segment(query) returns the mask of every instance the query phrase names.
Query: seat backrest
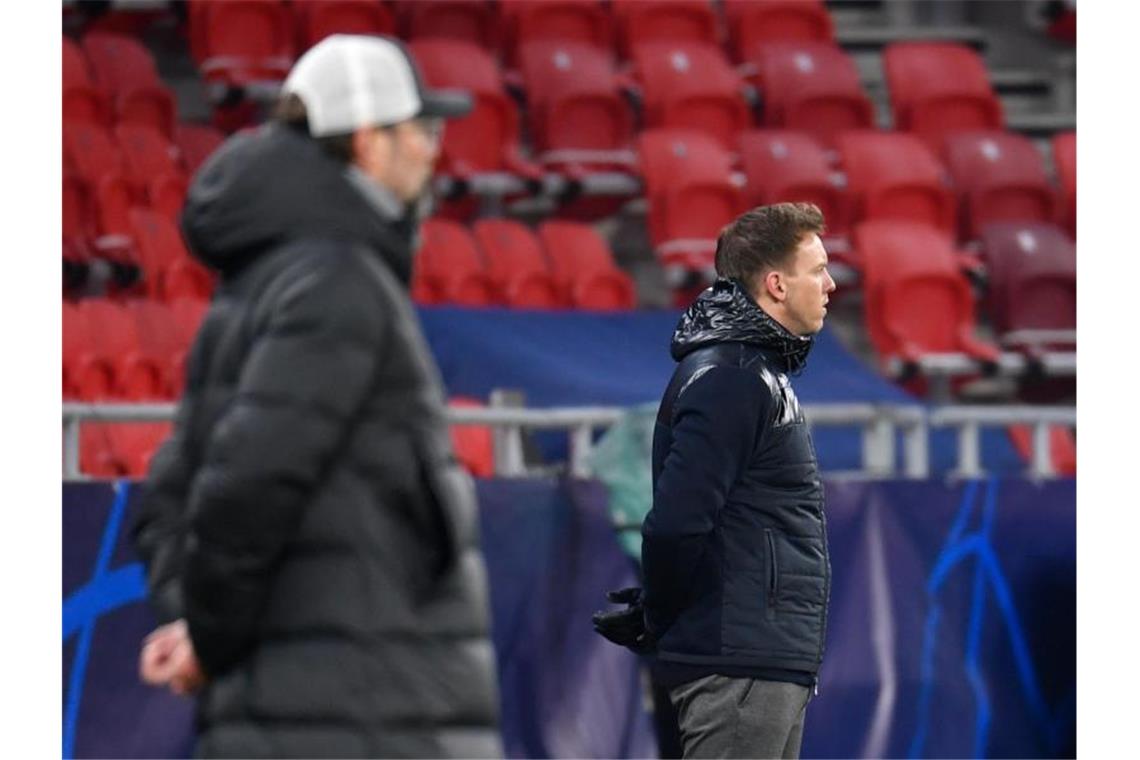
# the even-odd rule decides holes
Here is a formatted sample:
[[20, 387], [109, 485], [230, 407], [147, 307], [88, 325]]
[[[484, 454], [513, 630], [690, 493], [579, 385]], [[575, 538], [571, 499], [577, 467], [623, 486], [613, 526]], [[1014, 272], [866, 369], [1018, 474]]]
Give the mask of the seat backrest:
[[500, 24], [494, 6], [486, 0], [397, 0], [395, 6], [398, 22], [403, 39], [414, 40], [429, 38], [447, 39], [467, 42], [488, 51], [496, 50], [500, 43]]
[[192, 51], [199, 64], [213, 57], [234, 57], [254, 60], [270, 58], [293, 58], [295, 51], [292, 17], [280, 0], [228, 0], [221, 2], [199, 0], [191, 3], [189, 17]]
[[874, 127], [873, 107], [862, 86], [858, 71], [852, 59], [833, 43], [783, 41], [767, 43], [758, 51], [756, 84], [760, 87], [764, 108], [764, 125], [809, 131], [824, 139], [830, 139], [840, 131]]
[[472, 93], [476, 104], [471, 113], [462, 118], [449, 120], [443, 137], [441, 171], [451, 171], [461, 164], [477, 171], [494, 171], [503, 168], [505, 150], [519, 142], [519, 118], [516, 106], [506, 95], [499, 69], [490, 54], [469, 43], [443, 39], [420, 39], [408, 45], [428, 86], [466, 89]]
[[559, 42], [576, 42], [592, 46], [600, 51], [607, 52], [612, 48], [612, 32], [610, 18], [598, 0], [512, 0], [501, 4], [502, 17], [509, 37], [507, 60], [516, 65], [518, 47], [536, 41]]
[[807, 133], [785, 130], [751, 130], [740, 134], [738, 141], [740, 161], [747, 179], [747, 197], [750, 207], [788, 201], [794, 202], [803, 201], [814, 203], [823, 212], [829, 231], [839, 232], [845, 229], [847, 213], [843, 190], [836, 183], [827, 155], [822, 145]]
[[93, 186], [103, 177], [111, 174], [123, 175], [125, 168], [121, 151], [106, 129], [96, 125], [84, 123], [74, 123], [63, 125], [63, 148], [65, 165], [75, 172], [79, 179]]
[[486, 259], [488, 276], [500, 293], [503, 301], [514, 307], [535, 308], [552, 308], [562, 305], [553, 280], [550, 262], [534, 232], [519, 222], [506, 219], [483, 219], [475, 223], [472, 233]]
[[607, 243], [593, 227], [582, 223], [558, 220], [542, 222], [538, 229], [538, 235], [550, 261], [556, 283], [569, 294], [572, 303], [581, 308], [613, 310], [634, 308], [635, 300], [631, 281], [616, 265]]
[[839, 136], [838, 141], [842, 164], [847, 176], [849, 194], [852, 200], [857, 218], [874, 219], [890, 219], [925, 223], [951, 234], [956, 233], [957, 209], [955, 198], [948, 185], [945, 170], [924, 143], [915, 136], [903, 133], [867, 131], [848, 132]]
[[765, 44], [780, 41], [803, 41], [830, 42], [834, 40], [834, 26], [831, 18], [821, 0], [766, 0], [759, 2], [752, 0], [725, 0], [724, 6], [732, 53], [737, 61], [755, 60]]
[[1004, 222], [987, 225], [982, 232], [982, 250], [986, 261], [989, 280], [988, 302], [995, 329], [1002, 333], [1022, 329], [1051, 329], [1064, 330], [1076, 328], [1076, 251], [1074, 242], [1058, 228], [1052, 224]]
[[177, 126], [175, 134], [175, 142], [180, 152], [184, 167], [188, 176], [193, 175], [201, 165], [225, 140], [225, 135], [211, 126], [183, 123]]
[[176, 149], [160, 132], [149, 126], [133, 124], [120, 124], [114, 129], [115, 137], [123, 155], [128, 181], [138, 186], [145, 187], [149, 181], [161, 175], [168, 175], [174, 177], [183, 177], [183, 171], [178, 162]]
[[416, 275], [440, 289], [441, 302], [475, 306], [490, 304], [493, 299], [486, 274], [486, 265], [482, 255], [468, 231], [462, 224], [441, 218], [433, 218], [425, 221], [421, 227], [422, 241], [415, 258]]
[[148, 50], [138, 41], [129, 37], [105, 32], [90, 32], [83, 38], [82, 46], [90, 63], [94, 81], [110, 95], [120, 95], [134, 88], [162, 86], [153, 57]]
[[719, 20], [709, 0], [614, 0], [612, 7], [619, 34], [619, 50], [622, 58], [629, 58], [637, 45], [647, 42], [689, 42], [717, 46], [721, 45], [721, 37]]
[[298, 50], [306, 50], [324, 38], [333, 34], [374, 35], [395, 35], [395, 20], [390, 10], [382, 3], [371, 0], [321, 0], [315, 3], [311, 0], [293, 3], [294, 16], [298, 33]]
[[92, 333], [92, 326], [78, 305], [63, 301], [62, 312], [62, 350], [64, 385], [63, 389], [65, 398], [75, 398], [85, 400], [98, 400], [110, 397], [114, 379], [110, 367], [100, 355]]
[[973, 298], [968, 284], [958, 270], [951, 236], [929, 225], [906, 222], [876, 220], [862, 223], [855, 227], [854, 240], [864, 266], [864, 289], [868, 299], [865, 311], [869, 334], [878, 351], [888, 355], [907, 345], [929, 353], [960, 352], [962, 331], [973, 329]]
[[996, 131], [961, 132], [947, 136], [944, 143], [944, 157], [954, 183], [965, 202], [966, 215], [964, 233], [973, 236], [978, 235], [986, 224], [996, 221], [1031, 221], [1050, 222], [1055, 219], [1056, 196], [1047, 176], [1043, 157], [1028, 138], [1011, 133]]
[[533, 41], [523, 44], [518, 51], [520, 67], [526, 89], [532, 138], [538, 150], [615, 150], [629, 147], [634, 133], [633, 115], [628, 104], [620, 94], [611, 57], [593, 46], [576, 42]]
[[62, 75], [64, 87], [71, 85], [78, 86], [92, 86], [92, 77], [85, 54], [75, 42], [67, 37], [62, 37]]
[[895, 128], [929, 134], [935, 139], [946, 133], [971, 129], [1001, 129], [1004, 125], [1000, 102], [993, 91], [984, 62], [979, 55], [968, 46], [950, 43], [901, 42], [888, 45], [883, 52], [883, 66], [890, 96]]
[[1061, 189], [1066, 217], [1064, 221], [1071, 234], [1076, 235], [1077, 163], [1077, 144], [1075, 132], [1064, 132], [1054, 136], [1052, 143], [1052, 153], [1058, 181]]
[[[494, 453], [493, 432], [490, 426], [482, 425], [454, 425], [450, 425], [450, 434], [456, 457], [468, 470], [473, 476], [486, 478], [494, 476]], [[487, 406], [479, 400], [468, 397], [454, 396], [449, 399], [449, 406], [461, 408], [482, 408]]]
[[643, 90], [645, 123], [652, 127], [696, 129], [712, 135], [727, 149], [734, 144], [736, 134], [751, 125], [751, 114], [742, 92], [743, 82], [718, 47], [695, 43], [647, 42], [637, 45], [633, 52], [634, 70]]

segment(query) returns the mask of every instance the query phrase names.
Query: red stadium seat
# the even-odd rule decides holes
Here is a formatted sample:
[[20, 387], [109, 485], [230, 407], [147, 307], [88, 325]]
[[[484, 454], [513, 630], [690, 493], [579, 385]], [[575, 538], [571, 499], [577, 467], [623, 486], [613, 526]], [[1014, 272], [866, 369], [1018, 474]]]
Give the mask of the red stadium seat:
[[497, 300], [515, 308], [555, 308], [564, 304], [555, 286], [548, 260], [538, 239], [532, 231], [519, 222], [503, 219], [482, 219], [473, 226], [474, 238], [486, 256], [488, 276], [498, 295]]
[[1076, 233], [1076, 222], [1077, 176], [1076, 163], [1077, 157], [1076, 132], [1065, 132], [1054, 136], [1052, 143], [1053, 157], [1058, 179], [1061, 189], [1065, 215], [1064, 223], [1070, 233], [1075, 237]]
[[107, 109], [102, 95], [93, 83], [86, 56], [75, 42], [64, 36], [62, 46], [63, 122], [88, 122], [104, 126], [107, 122]]
[[751, 126], [751, 113], [742, 92], [742, 81], [718, 47], [692, 43], [658, 43], [638, 44], [633, 53], [635, 72], [643, 91], [643, 111], [646, 126], [700, 130], [714, 137], [726, 149], [733, 149], [737, 133]]
[[299, 50], [306, 50], [324, 38], [333, 34], [374, 35], [395, 35], [395, 21], [391, 12], [384, 4], [375, 0], [295, 0], [293, 7], [298, 33]]
[[[456, 457], [473, 476], [485, 478], [494, 476], [494, 444], [492, 427], [484, 425], [459, 425], [453, 424], [450, 428], [450, 434]], [[449, 399], [449, 406], [463, 408], [482, 408], [486, 405], [474, 398], [456, 396]]]
[[610, 55], [583, 43], [537, 41], [524, 44], [519, 51], [520, 67], [527, 95], [531, 137], [539, 159], [548, 165], [629, 168], [636, 160], [632, 150], [634, 131], [634, 117], [629, 105], [622, 96]]
[[961, 133], [947, 136], [944, 147], [944, 158], [963, 202], [962, 229], [964, 236], [977, 237], [985, 225], [999, 221], [1032, 221], [1048, 223], [1056, 219], [1057, 196], [1049, 181], [1042, 156], [1028, 138], [1011, 133], [990, 131]]
[[192, 0], [189, 5], [188, 17], [190, 32], [191, 51], [206, 82], [239, 87], [265, 81], [284, 81], [294, 59], [294, 33], [291, 14], [279, 0], [227, 0], [223, 2]]
[[724, 6], [731, 50], [735, 60], [743, 62], [757, 60], [761, 50], [766, 44], [779, 41], [828, 43], [834, 41], [834, 26], [830, 16], [821, 0], [725, 0]]
[[864, 263], [865, 316], [869, 335], [879, 355], [886, 361], [894, 358], [913, 363], [930, 354], [960, 353], [979, 360], [994, 361], [998, 355], [996, 348], [974, 337], [974, 301], [970, 285], [960, 272], [952, 237], [926, 224], [877, 220], [857, 225], [854, 233], [855, 245]]
[[133, 201], [125, 176], [125, 167], [120, 149], [105, 130], [91, 123], [64, 124], [63, 130], [64, 176], [70, 174], [79, 182], [90, 209], [94, 212], [96, 245], [103, 249], [126, 250], [131, 232], [127, 215]]
[[514, 66], [518, 62], [517, 52], [520, 46], [536, 41], [555, 42], [575, 42], [592, 46], [603, 52], [610, 51], [612, 44], [612, 33], [609, 16], [603, 9], [599, 0], [506, 0], [500, 4], [505, 27], [509, 36], [507, 61]]
[[421, 228], [422, 244], [416, 256], [413, 283], [413, 292], [416, 302], [424, 304], [451, 304], [467, 306], [484, 306], [494, 303], [494, 292], [481, 254], [470, 234], [464, 226], [454, 221], [434, 218], [426, 220]]
[[740, 160], [748, 182], [746, 192], [748, 206], [768, 205], [773, 203], [806, 201], [815, 204], [823, 212], [829, 233], [841, 233], [846, 230], [848, 218], [847, 200], [843, 188], [838, 184], [823, 147], [809, 135], [801, 132], [774, 130], [755, 130], [742, 133], [738, 139]]
[[63, 238], [68, 241], [77, 242], [86, 241], [95, 235], [95, 215], [84, 184], [72, 173], [66, 171], [63, 175], [62, 190], [62, 208]]
[[838, 133], [849, 130], [874, 128], [874, 109], [861, 84], [858, 72], [851, 58], [832, 43], [808, 42], [771, 42], [760, 48], [755, 61], [757, 67], [756, 82], [760, 89], [763, 106], [763, 121], [765, 126], [807, 131], [830, 144]]
[[1005, 126], [1001, 105], [990, 84], [985, 65], [980, 56], [969, 47], [948, 43], [901, 42], [888, 45], [883, 54], [884, 71], [890, 95], [895, 129], [917, 133], [937, 149], [944, 135], [959, 131], [985, 129], [1001, 129]]
[[646, 42], [695, 43], [716, 46], [721, 44], [718, 18], [709, 0], [614, 0], [612, 7], [619, 31], [619, 51], [623, 58], [630, 58], [635, 47]]
[[145, 125], [123, 124], [115, 128], [116, 138], [123, 156], [127, 179], [136, 198], [144, 199], [150, 207], [174, 220], [180, 214], [186, 195], [187, 181], [178, 159], [178, 152], [163, 135], [153, 128]]
[[185, 359], [199, 328], [207, 306], [205, 301], [181, 300], [170, 304], [149, 299], [136, 299], [128, 303], [128, 307], [135, 321], [141, 347], [158, 362], [162, 375], [166, 398], [177, 398], [182, 390]]
[[144, 284], [149, 297], [173, 302], [180, 299], [203, 300], [208, 299], [213, 291], [214, 281], [209, 271], [191, 257], [175, 224], [167, 217], [162, 214], [142, 208], [135, 208], [130, 213], [133, 233], [141, 265], [145, 273]]
[[106, 299], [91, 299], [80, 302], [78, 306], [79, 317], [88, 324], [88, 337], [96, 355], [102, 358], [112, 369], [112, 383], [109, 391], [113, 398], [132, 401], [161, 399], [166, 391], [159, 362], [142, 348], [134, 318], [126, 307]]
[[92, 326], [77, 306], [64, 301], [62, 315], [63, 392], [65, 398], [89, 401], [109, 399], [113, 397], [114, 371], [110, 362], [96, 350], [95, 341], [91, 334]]
[[[982, 249], [989, 281], [988, 298], [993, 326], [998, 334], [1008, 336], [1016, 331], [1076, 331], [1076, 252], [1074, 243], [1056, 226], [1046, 223], [991, 223], [982, 231]], [[1024, 333], [1023, 339], [1014, 341], [1020, 345], [1033, 345], [1071, 348], [1075, 333], [1068, 340], [1060, 335], [1035, 339], [1031, 333]]]
[[92, 477], [112, 478], [126, 477], [135, 478], [144, 477], [147, 473], [150, 461], [157, 449], [171, 433], [172, 425], [168, 422], [128, 423], [83, 422], [80, 431], [80, 471]]
[[856, 219], [913, 221], [928, 224], [950, 234], [956, 233], [957, 211], [955, 198], [948, 185], [943, 167], [923, 142], [913, 135], [885, 132], [860, 131], [842, 134], [838, 142]]
[[83, 38], [82, 46], [90, 62], [94, 80], [114, 105], [116, 120], [120, 123], [138, 123], [153, 126], [168, 137], [172, 137], [176, 116], [176, 106], [173, 97], [160, 79], [151, 54], [137, 41], [129, 37], [102, 32], [91, 32]]
[[423, 39], [411, 43], [409, 47], [427, 83], [433, 87], [466, 89], [473, 94], [475, 105], [473, 111], [465, 117], [448, 121], [444, 135], [439, 171], [464, 178], [480, 172], [506, 171], [539, 178], [542, 171], [524, 161], [519, 153], [520, 133], [518, 110], [505, 91], [500, 73], [493, 58], [486, 52], [468, 43], [442, 39]]
[[489, 51], [496, 50], [500, 43], [499, 20], [495, 12], [495, 7], [487, 0], [398, 0], [395, 6], [403, 38], [412, 41], [426, 38], [455, 40], [465, 42]]
[[224, 142], [225, 138], [224, 134], [210, 126], [184, 123], [178, 125], [175, 132], [175, 143], [179, 150], [187, 177], [192, 176], [206, 159]]
[[648, 224], [651, 240], [671, 279], [681, 270], [711, 272], [716, 241], [722, 228], [745, 209], [741, 189], [733, 181], [731, 155], [707, 134], [688, 130], [648, 130], [642, 133], [638, 141], [639, 160], [649, 206]]
[[631, 279], [616, 266], [607, 244], [592, 227], [581, 223], [564, 221], [547, 221], [540, 225], [538, 233], [552, 265], [555, 282], [568, 302], [578, 309], [605, 310], [627, 310], [636, 307], [636, 296]]

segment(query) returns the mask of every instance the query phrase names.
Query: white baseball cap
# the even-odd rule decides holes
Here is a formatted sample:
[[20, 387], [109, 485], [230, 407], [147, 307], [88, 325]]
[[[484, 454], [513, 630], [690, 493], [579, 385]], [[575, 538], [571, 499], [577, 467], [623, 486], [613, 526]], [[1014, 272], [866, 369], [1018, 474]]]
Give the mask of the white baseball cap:
[[317, 137], [349, 133], [360, 127], [389, 125], [418, 117], [455, 117], [465, 115], [473, 108], [470, 93], [457, 90], [429, 90], [425, 88], [414, 61], [399, 41], [388, 37], [338, 34], [329, 36], [307, 51], [294, 65], [282, 87], [282, 95], [296, 94], [306, 107], [310, 135]]

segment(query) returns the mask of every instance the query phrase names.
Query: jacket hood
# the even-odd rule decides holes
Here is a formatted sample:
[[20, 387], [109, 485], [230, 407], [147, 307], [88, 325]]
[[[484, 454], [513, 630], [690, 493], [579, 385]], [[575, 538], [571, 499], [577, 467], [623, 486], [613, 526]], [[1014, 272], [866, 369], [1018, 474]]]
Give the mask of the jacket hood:
[[272, 123], [252, 132], [239, 134], [226, 142], [194, 177], [182, 215], [182, 228], [193, 254], [208, 267], [229, 275], [283, 244], [298, 238], [317, 237], [367, 245], [378, 252], [401, 281], [410, 281], [414, 224], [387, 221], [347, 179], [344, 166], [326, 154], [315, 141], [284, 125]]
[[671, 355], [677, 362], [699, 348], [712, 344], [728, 342], [740, 342], [754, 345], [772, 352], [784, 362], [786, 372], [796, 372], [804, 366], [814, 339], [809, 336], [795, 336], [764, 311], [735, 279], [718, 279], [712, 286], [703, 291], [682, 316], [672, 338]]

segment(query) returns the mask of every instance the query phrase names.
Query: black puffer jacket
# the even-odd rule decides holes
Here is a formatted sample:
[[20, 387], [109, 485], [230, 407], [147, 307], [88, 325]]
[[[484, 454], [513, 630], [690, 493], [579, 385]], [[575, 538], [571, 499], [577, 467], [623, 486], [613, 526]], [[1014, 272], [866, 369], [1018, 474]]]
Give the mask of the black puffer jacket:
[[821, 661], [825, 635], [830, 576], [822, 490], [814, 448], [787, 374], [803, 367], [812, 339], [793, 335], [768, 316], [735, 281], [719, 280], [686, 311], [673, 337], [672, 354], [679, 363], [661, 403], [654, 436], [653, 457], [654, 504], [643, 525], [643, 562], [647, 626], [657, 641], [658, 662], [706, 668], [710, 672], [765, 678], [773, 671], [794, 671], [815, 676]]
[[198, 173], [182, 221], [195, 253], [223, 277], [189, 358], [187, 386], [173, 435], [154, 459], [135, 527], [136, 543], [147, 564], [151, 597], [162, 619], [185, 617], [209, 682], [199, 700], [201, 756], [272, 756], [467, 757], [500, 755], [494, 655], [488, 634], [488, 599], [472, 483], [454, 460], [446, 427], [442, 386], [398, 272], [410, 261], [408, 236], [387, 225], [315, 143], [279, 125], [230, 140]]

